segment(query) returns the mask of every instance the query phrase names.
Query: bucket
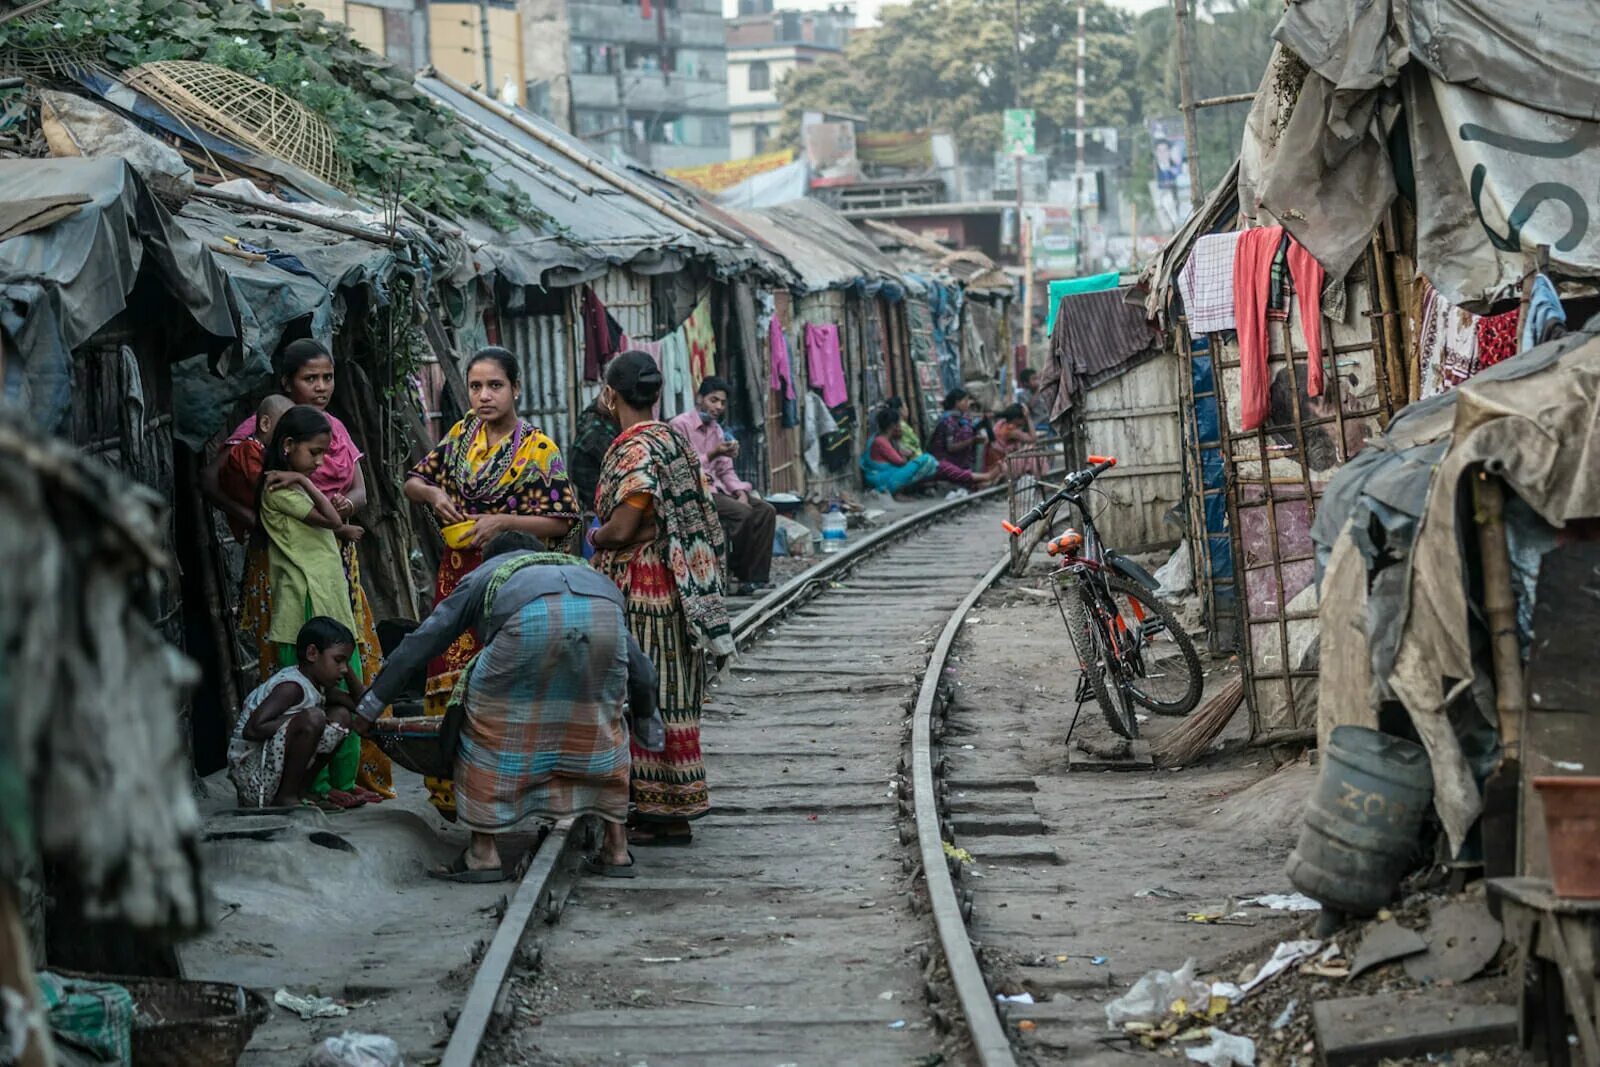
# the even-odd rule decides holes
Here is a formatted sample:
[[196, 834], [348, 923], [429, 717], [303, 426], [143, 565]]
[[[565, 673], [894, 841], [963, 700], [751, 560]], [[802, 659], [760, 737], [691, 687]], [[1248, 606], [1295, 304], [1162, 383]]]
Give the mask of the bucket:
[[1334, 910], [1353, 915], [1370, 915], [1387, 905], [1417, 857], [1421, 822], [1432, 796], [1432, 770], [1424, 748], [1409, 741], [1368, 728], [1345, 725], [1332, 730], [1315, 792], [1306, 809], [1304, 828], [1287, 864], [1287, 876], [1295, 888]]
[[1549, 863], [1554, 890], [1558, 897], [1577, 899], [1600, 899], [1600, 777], [1550, 776], [1533, 778], [1533, 784], [1543, 804]]

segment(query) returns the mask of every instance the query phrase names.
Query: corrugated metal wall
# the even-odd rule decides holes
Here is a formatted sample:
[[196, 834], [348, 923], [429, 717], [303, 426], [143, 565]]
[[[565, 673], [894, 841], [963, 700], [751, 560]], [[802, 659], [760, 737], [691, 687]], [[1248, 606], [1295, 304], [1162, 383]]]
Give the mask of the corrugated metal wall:
[[1175, 546], [1185, 531], [1166, 522], [1167, 513], [1184, 498], [1183, 458], [1178, 410], [1178, 361], [1169, 350], [1085, 391], [1073, 417], [1079, 446], [1077, 462], [1092, 454], [1114, 456], [1119, 464], [1098, 479], [1095, 486], [1106, 495], [1095, 506], [1097, 524], [1107, 544], [1127, 553]]
[[564, 447], [571, 441], [575, 412], [568, 410], [571, 400], [570, 381], [573, 371], [572, 327], [567, 315], [503, 316], [501, 322], [502, 344], [516, 355], [522, 368], [521, 394], [518, 404], [519, 413], [537, 425]]

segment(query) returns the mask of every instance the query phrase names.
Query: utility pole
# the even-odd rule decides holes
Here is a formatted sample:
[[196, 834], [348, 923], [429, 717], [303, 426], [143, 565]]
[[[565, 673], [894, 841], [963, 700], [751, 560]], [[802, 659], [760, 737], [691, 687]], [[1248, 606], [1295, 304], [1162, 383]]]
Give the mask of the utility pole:
[[[1034, 284], [1032, 273], [1031, 236], [1025, 213], [1024, 180], [1024, 153], [1019, 145], [1014, 155], [1016, 191], [1016, 219], [1019, 262], [1023, 269], [1022, 349], [1027, 359], [1032, 362], [1031, 346], [1033, 318]], [[1022, 110], [1022, 89], [1025, 73], [1021, 20], [1021, 0], [1013, 0], [1013, 22], [1015, 58], [1015, 69], [1013, 95], [1013, 109]]]
[[1189, 32], [1190, 12], [1187, 0], [1173, 0], [1177, 31], [1179, 84], [1186, 143], [1186, 160], [1191, 186], [1191, 207], [1197, 211], [1203, 203], [1203, 192], [1199, 162], [1199, 141], [1197, 129], [1197, 112], [1193, 89]]
[[1075, 140], [1075, 193], [1074, 218], [1076, 233], [1076, 261], [1080, 274], [1084, 271], [1085, 261], [1086, 228], [1083, 221], [1085, 168], [1086, 16], [1086, 0], [1079, 0], [1077, 15], [1077, 52], [1075, 114], [1076, 119]]
[[481, 36], [481, 46], [484, 68], [484, 95], [497, 98], [497, 88], [494, 82], [492, 61], [490, 15], [490, 7], [487, 0], [479, 0], [478, 6]]

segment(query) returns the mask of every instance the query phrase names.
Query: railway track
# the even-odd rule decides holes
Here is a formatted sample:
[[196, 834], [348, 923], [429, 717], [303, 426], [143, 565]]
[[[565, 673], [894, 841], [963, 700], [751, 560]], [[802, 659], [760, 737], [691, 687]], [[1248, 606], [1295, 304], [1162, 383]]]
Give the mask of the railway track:
[[972, 900], [950, 877], [961, 865], [945, 855], [952, 825], [939, 814], [939, 731], [952, 646], [972, 605], [1005, 569], [1001, 497], [984, 494], [904, 519], [819, 565], [746, 611], [734, 623], [741, 654], [708, 695], [703, 737], [714, 809], [689, 848], [638, 849], [639, 878], [619, 881], [575, 874], [595, 828], [582, 824], [559, 827], [538, 846], [476, 973], [441, 1063], [450, 1067], [525, 1058], [537, 1064], [747, 1065], [968, 1063], [1009, 1067], [1013, 1053], [965, 931]]

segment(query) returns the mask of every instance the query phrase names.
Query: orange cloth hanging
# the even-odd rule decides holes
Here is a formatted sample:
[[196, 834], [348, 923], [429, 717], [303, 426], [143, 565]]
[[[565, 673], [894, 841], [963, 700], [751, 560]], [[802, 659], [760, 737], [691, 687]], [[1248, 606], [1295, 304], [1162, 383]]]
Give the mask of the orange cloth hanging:
[[[1241, 425], [1243, 430], [1255, 430], [1267, 420], [1270, 404], [1270, 389], [1266, 314], [1271, 280], [1271, 264], [1282, 241], [1283, 227], [1275, 226], [1246, 230], [1239, 240], [1234, 263], [1235, 316], [1241, 365]], [[1320, 300], [1324, 271], [1306, 249], [1291, 239], [1287, 255], [1290, 276], [1301, 305], [1302, 330], [1307, 346], [1307, 395], [1321, 396], [1324, 386]]]

